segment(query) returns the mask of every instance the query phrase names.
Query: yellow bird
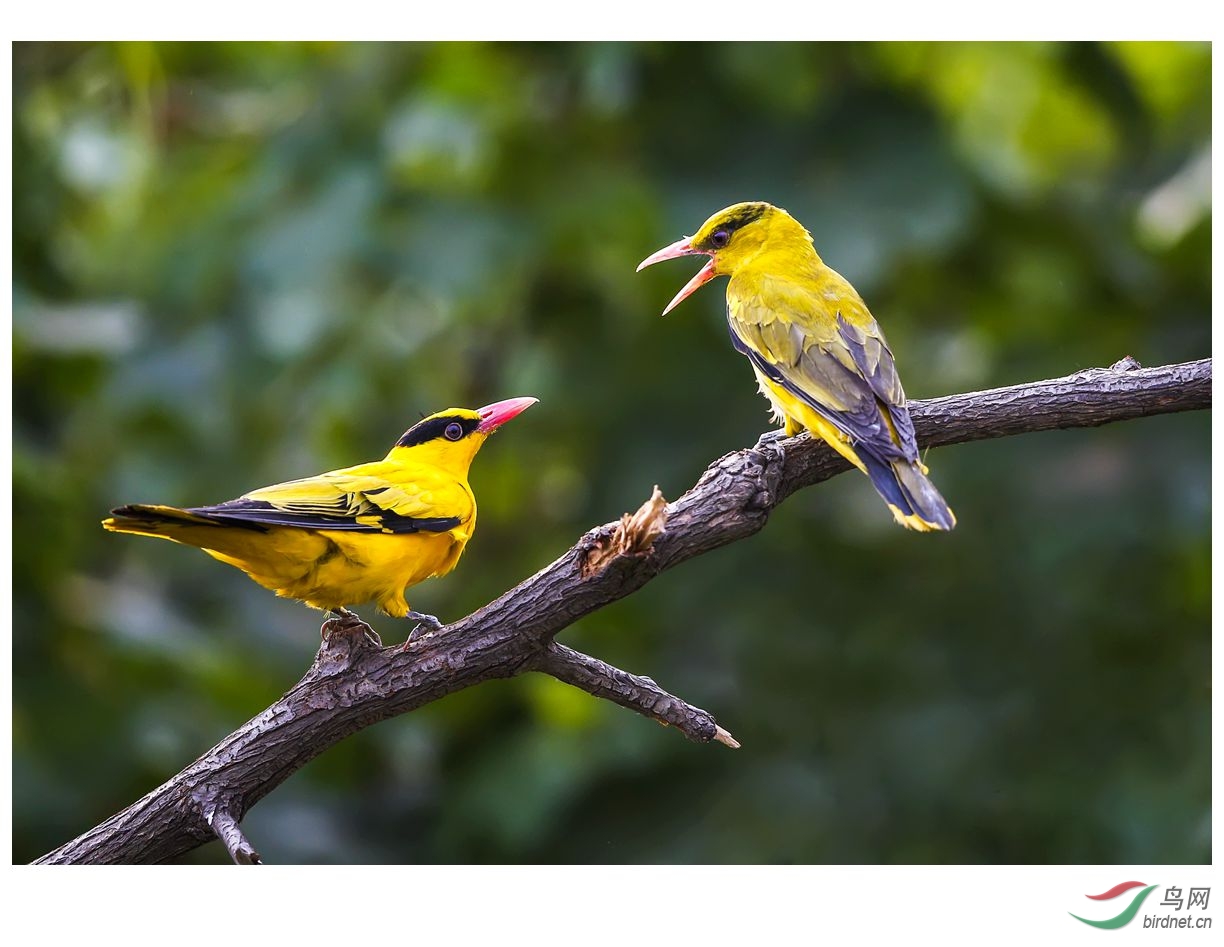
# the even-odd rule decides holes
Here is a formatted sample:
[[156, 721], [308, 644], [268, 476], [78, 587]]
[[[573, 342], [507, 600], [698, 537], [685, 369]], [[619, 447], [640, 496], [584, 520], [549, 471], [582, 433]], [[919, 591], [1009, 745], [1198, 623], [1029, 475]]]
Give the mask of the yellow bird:
[[538, 401], [532, 397], [508, 399], [476, 410], [452, 408], [427, 417], [409, 429], [382, 460], [258, 489], [234, 500], [212, 506], [182, 509], [167, 506], [136, 504], [115, 509], [102, 525], [110, 531], [158, 537], [199, 548], [220, 561], [236, 566], [263, 587], [352, 621], [347, 606], [372, 600], [388, 616], [413, 619], [435, 629], [441, 625], [434, 617], [410, 610], [404, 589], [454, 568], [475, 528], [477, 506], [467, 478], [471, 462], [491, 432]]
[[875, 319], [850, 283], [821, 260], [806, 229], [784, 210], [764, 202], [741, 202], [711, 215], [696, 233], [655, 252], [638, 266], [638, 270], [663, 260], [692, 255], [707, 255], [710, 261], [680, 290], [664, 310], [664, 315], [703, 284], [720, 275], [728, 275], [727, 314], [733, 346], [750, 360], [759, 385], [788, 437], [805, 429], [827, 442], [869, 478], [902, 526], [921, 531], [953, 529], [956, 517], [926, 475], [928, 469], [920, 462], [913, 426], [891, 352]]

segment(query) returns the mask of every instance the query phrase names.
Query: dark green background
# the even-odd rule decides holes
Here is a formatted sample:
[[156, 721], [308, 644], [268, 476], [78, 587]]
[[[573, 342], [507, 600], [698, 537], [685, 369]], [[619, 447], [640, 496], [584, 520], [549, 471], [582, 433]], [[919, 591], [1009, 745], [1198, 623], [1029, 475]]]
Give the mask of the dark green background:
[[[768, 423], [748, 365], [728, 345], [717, 284], [660, 320], [657, 313], [697, 266], [679, 262], [634, 275], [636, 262], [734, 200], [770, 199], [809, 227], [824, 258], [858, 286], [887, 332], [912, 398], [1057, 376], [1133, 355], [1146, 366], [1206, 356], [1210, 346], [1210, 47], [1205, 45], [512, 45], [18, 44], [14, 51], [14, 860], [27, 861], [130, 803], [278, 697], [310, 664], [321, 617], [188, 548], [103, 533], [97, 521], [119, 502], [210, 503], [268, 483], [379, 457], [419, 413], [531, 393], [542, 401], [485, 447], [472, 470], [481, 524], [457, 571], [416, 590], [413, 605], [454, 620], [554, 559], [587, 528], [638, 507], [656, 482], [674, 499], [721, 453], [751, 444]], [[1209, 415], [1204, 412], [936, 450], [927, 458], [961, 525], [948, 537], [899, 530], [863, 476], [848, 475], [795, 496], [759, 535], [687, 564], [566, 632], [562, 640], [642, 674], [716, 714], [744, 749], [698, 746], [640, 717], [539, 676], [482, 685], [361, 733], [309, 765], [249, 813], [247, 830], [268, 861], [887, 862], [1202, 862], [1210, 860]], [[391, 641], [408, 629], [384, 617], [374, 624]], [[224, 861], [216, 843], [191, 859]]]

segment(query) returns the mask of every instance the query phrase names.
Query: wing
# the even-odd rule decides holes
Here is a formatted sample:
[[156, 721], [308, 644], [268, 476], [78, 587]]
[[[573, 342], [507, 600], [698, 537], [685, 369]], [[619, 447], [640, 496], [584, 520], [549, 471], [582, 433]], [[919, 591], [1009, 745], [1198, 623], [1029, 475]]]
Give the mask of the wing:
[[733, 343], [766, 377], [802, 401], [852, 439], [882, 459], [918, 459], [916, 439], [893, 357], [874, 319], [849, 284], [837, 277], [838, 283], [810, 288], [777, 280], [762, 281], [756, 292], [728, 293], [728, 320]]
[[257, 529], [274, 526], [375, 533], [446, 532], [467, 521], [474, 511], [474, 503], [463, 485], [434, 468], [422, 466], [419, 470], [406, 470], [403, 466], [382, 461], [262, 488], [222, 504], [189, 510], [214, 520]]

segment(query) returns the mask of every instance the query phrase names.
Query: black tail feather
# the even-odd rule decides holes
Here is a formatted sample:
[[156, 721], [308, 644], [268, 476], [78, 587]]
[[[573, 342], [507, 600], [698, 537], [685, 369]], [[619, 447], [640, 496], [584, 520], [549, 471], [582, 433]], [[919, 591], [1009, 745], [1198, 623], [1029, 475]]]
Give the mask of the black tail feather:
[[951, 530], [956, 524], [955, 516], [944, 499], [928, 478], [918, 462], [900, 459], [885, 462], [861, 450], [859, 455], [875, 488], [895, 512], [899, 521], [910, 528], [934, 530]]

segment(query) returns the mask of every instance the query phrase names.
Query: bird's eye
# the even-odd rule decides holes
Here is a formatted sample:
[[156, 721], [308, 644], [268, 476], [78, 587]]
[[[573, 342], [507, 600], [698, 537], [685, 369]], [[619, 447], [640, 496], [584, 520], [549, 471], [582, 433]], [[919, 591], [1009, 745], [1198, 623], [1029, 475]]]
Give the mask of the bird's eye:
[[730, 233], [726, 230], [721, 229], [714, 232], [710, 237], [710, 241], [713, 246], [718, 249], [726, 247], [730, 239]]
[[464, 432], [462, 427], [459, 423], [453, 422], [446, 426], [444, 432], [444, 436], [451, 441], [457, 441], [462, 438]]

